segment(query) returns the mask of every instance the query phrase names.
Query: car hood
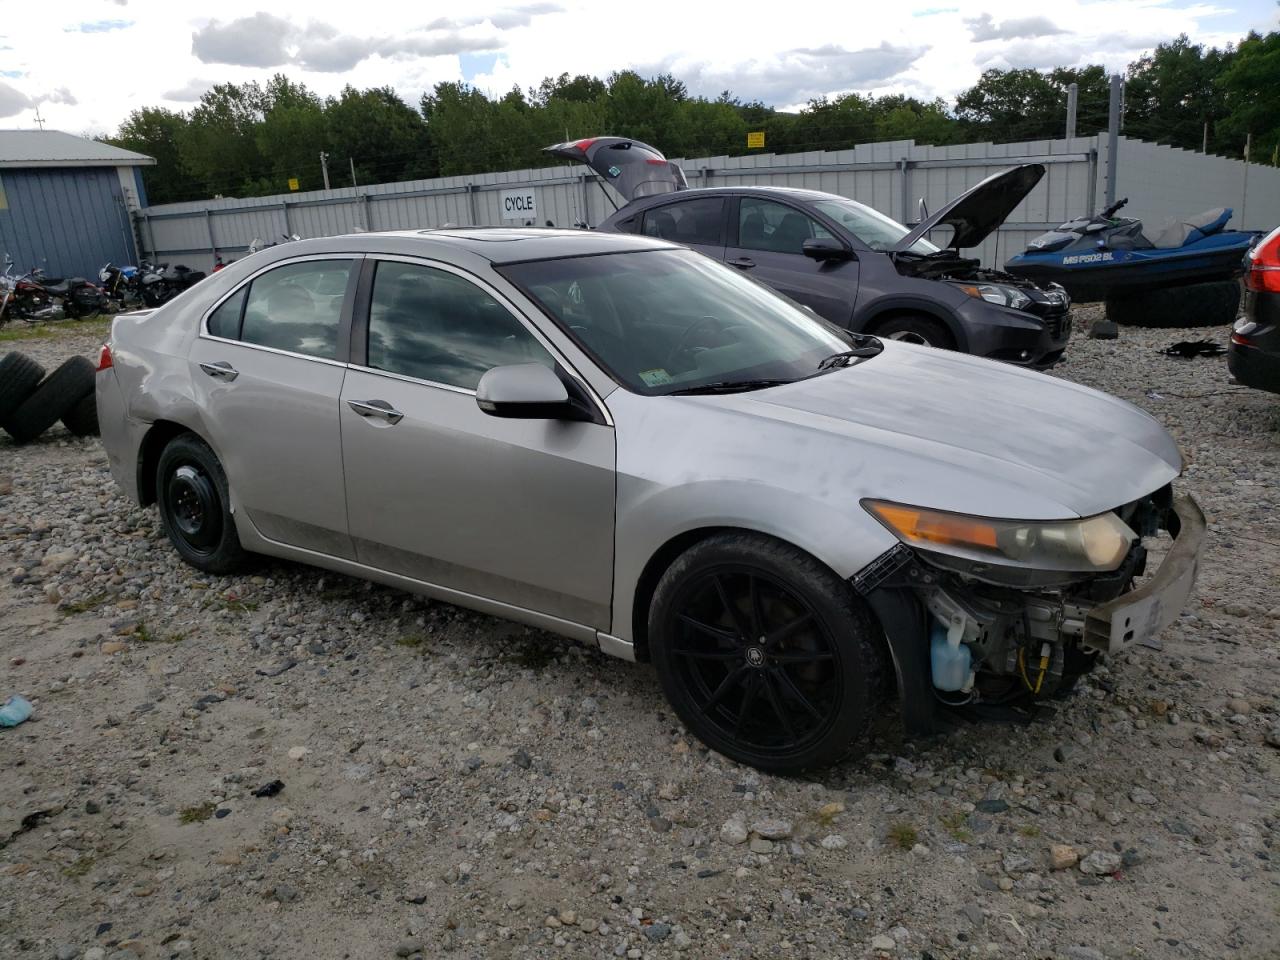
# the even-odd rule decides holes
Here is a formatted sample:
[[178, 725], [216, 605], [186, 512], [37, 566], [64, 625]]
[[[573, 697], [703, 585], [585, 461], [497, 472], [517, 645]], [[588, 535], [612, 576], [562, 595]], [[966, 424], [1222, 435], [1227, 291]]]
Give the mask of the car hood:
[[[822, 434], [819, 450], [843, 439], [856, 442], [839, 455], [863, 458], [860, 466], [840, 465], [840, 482], [854, 487], [853, 493], [953, 511], [1015, 519], [1060, 519], [1098, 514], [1150, 494], [1179, 475], [1182, 460], [1171, 437], [1157, 421], [1139, 408], [1109, 395], [1036, 372], [952, 352], [889, 342], [879, 356], [852, 367], [777, 388], [725, 396], [688, 398], [718, 404], [751, 417]], [[801, 469], [814, 444], [783, 444], [790, 447], [791, 470]], [[774, 443], [766, 429], [757, 435], [762, 446]]]
[[1033, 163], [1022, 165], [987, 178], [950, 201], [933, 214], [925, 218], [892, 248], [896, 251], [907, 250], [932, 230], [940, 226], [952, 226], [953, 234], [948, 246], [963, 249], [978, 245], [993, 231], [1000, 226], [1044, 176], [1045, 168], [1042, 164]]

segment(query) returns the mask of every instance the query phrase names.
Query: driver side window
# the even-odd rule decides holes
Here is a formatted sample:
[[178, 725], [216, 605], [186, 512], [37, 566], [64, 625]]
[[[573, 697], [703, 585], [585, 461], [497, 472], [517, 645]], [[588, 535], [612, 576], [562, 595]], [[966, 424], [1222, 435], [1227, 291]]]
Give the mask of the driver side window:
[[739, 207], [739, 248], [789, 254], [802, 254], [804, 240], [831, 238], [830, 232], [814, 219], [794, 208], [777, 202], [756, 197], [742, 197]]

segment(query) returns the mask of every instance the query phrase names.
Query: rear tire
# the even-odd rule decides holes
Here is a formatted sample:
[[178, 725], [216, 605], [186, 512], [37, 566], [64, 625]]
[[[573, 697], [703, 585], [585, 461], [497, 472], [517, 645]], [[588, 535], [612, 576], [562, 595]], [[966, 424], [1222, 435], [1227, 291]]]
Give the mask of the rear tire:
[[61, 417], [65, 427], [74, 435], [80, 437], [100, 435], [99, 425], [95, 393], [89, 393], [79, 401]]
[[0, 360], [0, 427], [5, 427], [10, 418], [37, 387], [46, 374], [41, 365], [26, 355], [13, 351]]
[[877, 325], [874, 332], [876, 336], [942, 349], [955, 350], [956, 345], [955, 339], [943, 323], [935, 319], [920, 315], [900, 315], [890, 317]]
[[25, 443], [37, 438], [86, 396], [92, 396], [95, 388], [95, 366], [84, 356], [76, 356], [67, 360], [46, 377], [4, 424], [4, 428], [17, 443]]
[[231, 573], [243, 566], [247, 556], [240, 543], [231, 512], [226, 476], [216, 456], [208, 445], [192, 433], [176, 436], [164, 449], [157, 464], [156, 493], [162, 526], [174, 547], [187, 563], [205, 572], [219, 575]]
[[755, 534], [724, 533], [695, 544], [672, 564], [657, 585], [649, 611], [649, 651], [668, 702], [692, 733], [727, 758], [771, 772], [789, 773], [832, 764], [867, 741], [870, 724], [881, 703], [884, 648], [873, 618], [847, 584], [810, 555], [786, 543]]
[[1118, 323], [1151, 328], [1192, 328], [1231, 325], [1239, 313], [1241, 297], [1240, 284], [1235, 279], [1155, 289], [1127, 295], [1108, 297], [1105, 303], [1106, 319]]

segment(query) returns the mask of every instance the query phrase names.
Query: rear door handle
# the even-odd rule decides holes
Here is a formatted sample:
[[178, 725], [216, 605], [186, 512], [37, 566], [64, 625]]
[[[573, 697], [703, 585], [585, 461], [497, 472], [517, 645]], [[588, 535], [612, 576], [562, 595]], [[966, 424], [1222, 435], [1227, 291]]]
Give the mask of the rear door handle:
[[217, 379], [222, 379], [228, 381], [234, 381], [238, 376], [238, 372], [227, 361], [218, 361], [214, 362], [200, 362], [199, 365], [202, 371], [208, 375]]
[[396, 424], [403, 418], [403, 414], [385, 401], [378, 399], [364, 401], [354, 400], [348, 400], [347, 404], [354, 412], [363, 417], [383, 420], [390, 424]]
[[752, 268], [756, 265], [754, 261], [746, 256], [726, 261], [730, 265], [744, 270]]

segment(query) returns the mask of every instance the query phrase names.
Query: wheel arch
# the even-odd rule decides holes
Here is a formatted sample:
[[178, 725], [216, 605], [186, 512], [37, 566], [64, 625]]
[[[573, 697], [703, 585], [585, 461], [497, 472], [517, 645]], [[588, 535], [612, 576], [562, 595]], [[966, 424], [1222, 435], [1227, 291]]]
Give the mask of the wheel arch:
[[857, 330], [873, 334], [888, 321], [894, 318], [906, 316], [923, 316], [941, 323], [951, 335], [957, 350], [967, 352], [970, 343], [963, 324], [956, 315], [942, 303], [922, 298], [906, 297], [890, 297], [876, 301], [860, 311], [853, 326]]
[[156, 481], [156, 472], [160, 456], [165, 448], [174, 438], [187, 433], [194, 435], [211, 448], [208, 439], [197, 430], [188, 425], [175, 420], [161, 419], [153, 422], [139, 445], [137, 468], [137, 480], [140, 505], [147, 506], [155, 503], [157, 498]]

